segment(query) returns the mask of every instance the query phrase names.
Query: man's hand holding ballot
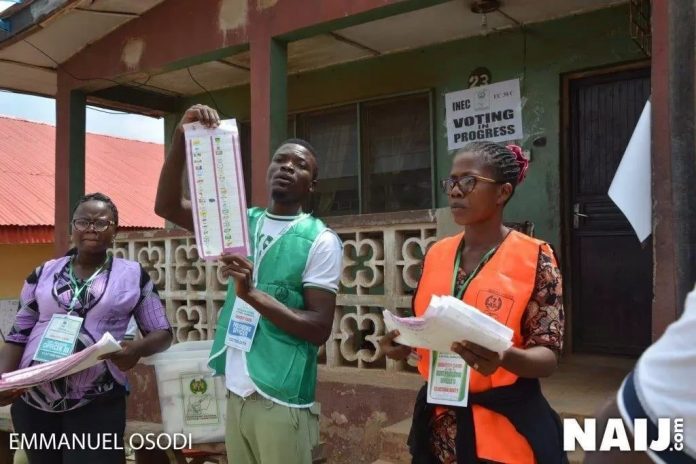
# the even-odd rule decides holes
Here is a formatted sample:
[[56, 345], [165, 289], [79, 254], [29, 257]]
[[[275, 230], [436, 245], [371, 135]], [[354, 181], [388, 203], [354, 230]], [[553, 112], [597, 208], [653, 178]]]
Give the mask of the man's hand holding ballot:
[[245, 256], [237, 254], [222, 255], [221, 260], [224, 265], [221, 269], [222, 276], [234, 279], [236, 297], [242, 300], [280, 328], [289, 333], [319, 346], [325, 342], [331, 327], [332, 320], [332, 314], [320, 309], [333, 307], [336, 295], [318, 290], [309, 290], [309, 302], [313, 305], [303, 310], [297, 310], [289, 308], [267, 293], [254, 287], [253, 283], [254, 263]]
[[250, 291], [253, 289], [253, 273], [254, 265], [247, 257], [237, 254], [224, 255], [219, 258], [222, 263], [220, 269], [221, 275], [225, 278], [230, 278], [234, 279], [235, 285], [235, 293], [237, 297], [246, 300]]

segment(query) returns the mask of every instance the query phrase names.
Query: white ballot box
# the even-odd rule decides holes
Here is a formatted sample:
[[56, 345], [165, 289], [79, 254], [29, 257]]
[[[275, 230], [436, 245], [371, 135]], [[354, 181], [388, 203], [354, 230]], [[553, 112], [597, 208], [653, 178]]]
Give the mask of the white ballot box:
[[146, 358], [141, 362], [154, 366], [157, 382], [164, 432], [168, 434], [180, 433], [191, 434], [192, 443], [224, 442], [225, 434], [226, 402], [226, 391], [223, 377], [213, 377], [212, 370], [206, 365], [212, 345], [212, 340], [177, 343], [164, 352]]

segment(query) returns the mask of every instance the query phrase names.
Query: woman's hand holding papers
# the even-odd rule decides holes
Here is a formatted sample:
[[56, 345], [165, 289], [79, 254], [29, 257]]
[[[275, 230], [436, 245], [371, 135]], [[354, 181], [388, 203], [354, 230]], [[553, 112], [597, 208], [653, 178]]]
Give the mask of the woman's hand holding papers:
[[487, 349], [471, 342], [465, 341], [455, 342], [451, 346], [452, 351], [460, 355], [469, 366], [483, 375], [488, 376], [494, 373], [503, 363], [503, 357], [496, 352]]
[[7, 390], [0, 393], [0, 407], [10, 405], [23, 394], [25, 390], [21, 389], [22, 390]]
[[557, 354], [546, 346], [533, 346], [525, 349], [515, 347], [511, 347], [500, 355], [496, 352], [487, 349], [468, 341], [454, 342], [451, 349], [462, 357], [469, 366], [485, 376], [491, 375], [500, 367], [505, 369], [520, 377], [529, 378], [540, 378], [547, 377], [553, 373], [557, 365]]
[[384, 335], [380, 340], [379, 344], [384, 354], [389, 358], [395, 360], [404, 360], [408, 358], [412, 350], [411, 347], [399, 344], [394, 342], [394, 339], [399, 336], [399, 330], [393, 330]]
[[123, 372], [130, 370], [135, 366], [142, 357], [139, 348], [139, 343], [132, 341], [122, 341], [120, 343], [122, 350], [102, 356], [98, 359], [103, 360], [110, 360]]

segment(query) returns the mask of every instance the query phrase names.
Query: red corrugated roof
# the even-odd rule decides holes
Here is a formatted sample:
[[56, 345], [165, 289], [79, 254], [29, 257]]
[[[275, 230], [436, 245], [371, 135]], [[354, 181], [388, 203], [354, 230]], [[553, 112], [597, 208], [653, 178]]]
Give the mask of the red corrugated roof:
[[[54, 221], [55, 126], [0, 116], [0, 225], [39, 226], [52, 226]], [[125, 227], [159, 228], [164, 226], [164, 221], [153, 213], [157, 182], [164, 157], [164, 145], [95, 134], [86, 134], [86, 192], [100, 191], [111, 197], [119, 209], [119, 224]]]
[[53, 243], [54, 239], [54, 226], [0, 226], [0, 245], [7, 244], [42, 244]]

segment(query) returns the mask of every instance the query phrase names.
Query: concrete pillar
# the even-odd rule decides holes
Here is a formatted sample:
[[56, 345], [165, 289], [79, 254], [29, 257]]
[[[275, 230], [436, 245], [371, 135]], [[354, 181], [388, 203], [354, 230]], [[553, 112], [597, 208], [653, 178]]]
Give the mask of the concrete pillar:
[[71, 215], [71, 211], [78, 200], [85, 192], [85, 136], [86, 102], [85, 93], [72, 89], [70, 80], [59, 71], [58, 80], [58, 89], [56, 99], [56, 141], [55, 164], [55, 231], [54, 252], [56, 256], [63, 255], [69, 247], [69, 235]]
[[258, 206], [266, 206], [268, 199], [266, 187], [266, 174], [270, 157], [279, 144], [286, 138], [287, 128], [287, 44], [271, 37], [268, 33], [260, 32], [250, 41], [251, 69], [251, 162], [251, 204]]

